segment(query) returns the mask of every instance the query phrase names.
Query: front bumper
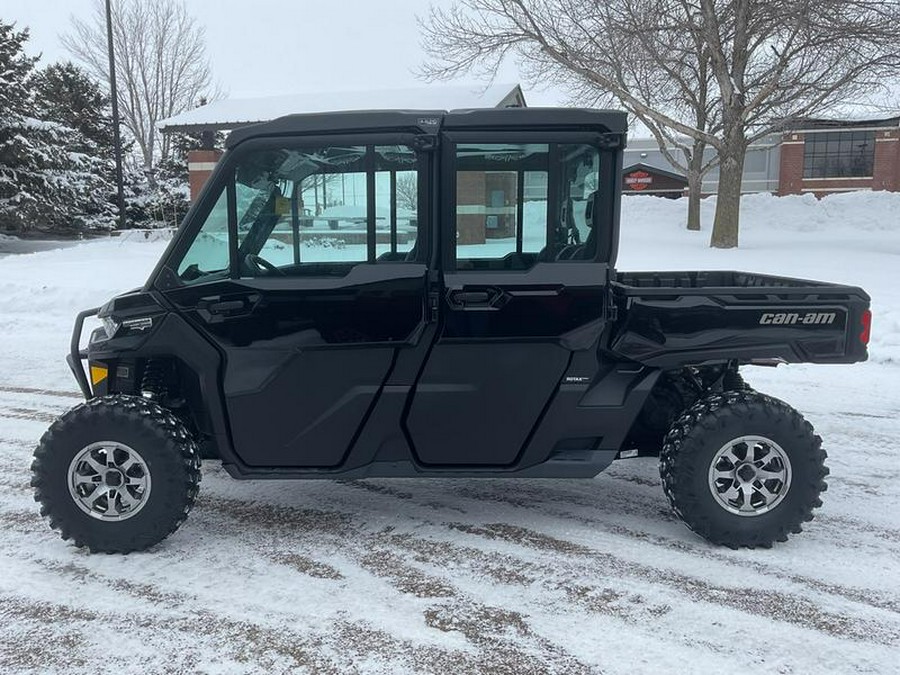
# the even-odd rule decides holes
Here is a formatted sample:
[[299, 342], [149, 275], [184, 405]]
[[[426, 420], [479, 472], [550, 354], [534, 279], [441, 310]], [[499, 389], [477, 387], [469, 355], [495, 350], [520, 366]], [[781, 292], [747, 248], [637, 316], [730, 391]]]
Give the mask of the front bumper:
[[70, 345], [70, 353], [66, 356], [66, 361], [70, 368], [82, 393], [86, 399], [90, 399], [93, 395], [86, 372], [84, 368], [83, 362], [87, 357], [87, 350], [81, 350], [80, 345], [84, 322], [88, 317], [95, 316], [99, 313], [100, 307], [79, 312], [76, 319]]

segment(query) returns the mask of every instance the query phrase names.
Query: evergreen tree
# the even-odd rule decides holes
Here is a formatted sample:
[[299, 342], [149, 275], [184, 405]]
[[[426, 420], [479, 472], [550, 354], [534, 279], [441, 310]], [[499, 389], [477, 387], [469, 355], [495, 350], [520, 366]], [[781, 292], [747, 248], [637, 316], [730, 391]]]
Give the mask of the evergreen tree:
[[95, 229], [107, 229], [115, 226], [115, 178], [114, 147], [112, 123], [108, 108], [110, 99], [104, 95], [99, 86], [87, 73], [71, 63], [51, 64], [34, 77], [37, 113], [41, 119], [59, 125], [68, 158], [67, 165], [59, 168], [60, 188], [67, 193], [66, 208], [57, 212], [53, 225], [60, 228]]
[[77, 128], [88, 122], [75, 122], [76, 110], [66, 115], [57, 114], [63, 105], [43, 99], [42, 75], [35, 75], [36, 58], [24, 55], [24, 46], [28, 39], [28, 29], [17, 31], [14, 24], [0, 23], [0, 229], [19, 231], [34, 229], [51, 230], [108, 227], [111, 223], [109, 203], [109, 184], [105, 177], [104, 159], [98, 146]]
[[46, 172], [59, 157], [59, 151], [47, 142], [54, 130], [43, 125], [34, 118], [34, 102], [30, 84], [36, 58], [25, 56], [23, 48], [28, 39], [28, 30], [16, 31], [15, 24], [0, 23], [0, 229], [21, 231], [40, 221], [54, 206], [45, 200], [46, 193], [53, 193], [53, 178]]
[[109, 97], [102, 91], [99, 82], [95, 81], [85, 70], [70, 62], [50, 64], [34, 77], [38, 108], [42, 118], [56, 122], [76, 131], [95, 147], [105, 153], [112, 153], [114, 149], [114, 138]]

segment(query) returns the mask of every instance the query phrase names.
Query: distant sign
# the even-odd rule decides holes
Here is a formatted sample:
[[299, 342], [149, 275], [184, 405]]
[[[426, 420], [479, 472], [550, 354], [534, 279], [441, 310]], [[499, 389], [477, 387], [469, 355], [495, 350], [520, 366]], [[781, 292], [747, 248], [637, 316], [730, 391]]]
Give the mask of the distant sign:
[[653, 184], [653, 179], [652, 175], [644, 171], [639, 170], [626, 175], [624, 178], [625, 184], [631, 189], [637, 191], [645, 190], [648, 187]]

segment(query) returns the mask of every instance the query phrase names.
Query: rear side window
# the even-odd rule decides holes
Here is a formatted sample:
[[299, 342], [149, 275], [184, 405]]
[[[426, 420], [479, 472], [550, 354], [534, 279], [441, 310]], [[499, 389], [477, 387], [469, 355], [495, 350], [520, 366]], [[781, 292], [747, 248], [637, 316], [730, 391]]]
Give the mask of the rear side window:
[[596, 255], [594, 228], [601, 156], [596, 147], [579, 144], [460, 143], [456, 146], [455, 163], [456, 190], [454, 205], [456, 224], [456, 266], [458, 270], [501, 269], [527, 269], [540, 261], [593, 260]]

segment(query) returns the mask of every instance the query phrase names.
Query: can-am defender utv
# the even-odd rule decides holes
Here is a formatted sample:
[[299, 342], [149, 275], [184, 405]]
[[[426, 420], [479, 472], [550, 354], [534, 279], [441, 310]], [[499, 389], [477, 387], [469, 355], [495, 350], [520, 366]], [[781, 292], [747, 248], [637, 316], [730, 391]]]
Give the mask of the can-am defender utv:
[[[665, 492], [676, 512], [695, 532], [717, 544], [754, 547], [784, 540], [810, 518], [825, 487], [825, 452], [809, 424], [787, 404], [747, 388], [737, 371], [742, 364], [849, 363], [867, 359], [869, 297], [859, 288], [735, 271], [616, 272], [622, 158], [627, 118], [620, 112], [565, 109], [498, 110], [341, 113], [291, 116], [232, 132], [227, 152], [144, 287], [78, 315], [68, 361], [87, 400], [54, 422], [34, 453], [33, 485], [43, 513], [63, 537], [97, 552], [144, 550], [173, 532], [185, 518], [199, 489], [201, 456], [218, 459], [235, 479], [465, 476], [592, 478], [618, 457], [658, 453]], [[84, 319], [96, 314], [103, 322], [80, 348]]]

